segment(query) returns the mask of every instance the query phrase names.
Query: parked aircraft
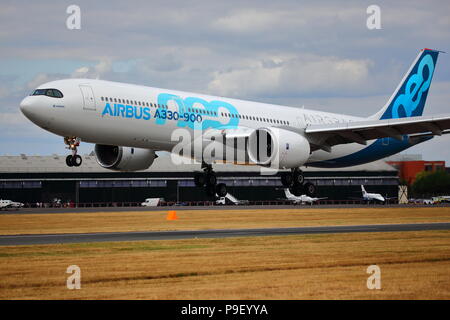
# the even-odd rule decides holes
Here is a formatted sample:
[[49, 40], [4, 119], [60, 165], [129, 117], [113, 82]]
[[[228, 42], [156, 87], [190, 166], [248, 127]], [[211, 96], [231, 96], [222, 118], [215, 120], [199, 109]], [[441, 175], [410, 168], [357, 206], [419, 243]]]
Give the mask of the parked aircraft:
[[302, 195], [298, 196], [293, 195], [288, 188], [284, 188], [285, 196], [286, 194], [286, 199], [293, 202], [295, 204], [305, 204], [307, 203], [311, 205], [315, 202], [319, 200], [327, 199], [327, 197], [319, 198], [314, 197], [310, 197], [306, 195]]
[[227, 204], [227, 200], [231, 203], [235, 205], [244, 205], [249, 204], [249, 201], [247, 200], [240, 200], [233, 196], [232, 194], [228, 193], [223, 197], [220, 197], [220, 198], [216, 200], [216, 204], [224, 205]]
[[368, 193], [365, 189], [363, 185], [361, 185], [362, 197], [363, 198], [355, 198], [355, 199], [367, 201], [365, 202], [369, 203], [372, 201], [376, 201], [385, 203], [388, 200], [393, 199], [397, 199], [397, 197], [390, 197], [392, 198], [384, 197], [378, 193]]
[[381, 194], [377, 193], [370, 193], [366, 192], [366, 191], [363, 185], [361, 185], [362, 195], [363, 199], [366, 201], [376, 201], [385, 202], [386, 200]]
[[3, 209], [14, 208], [18, 209], [24, 206], [24, 204], [19, 202], [15, 202], [10, 200], [0, 200], [0, 210]]
[[204, 188], [209, 195], [222, 197], [227, 194], [226, 185], [218, 182], [212, 165], [217, 161], [238, 162], [276, 169], [291, 169], [281, 176], [282, 184], [298, 195], [305, 194], [312, 197], [316, 189], [312, 183], [305, 182], [301, 166], [332, 168], [345, 167], [366, 163], [392, 155], [439, 135], [450, 132], [450, 114], [429, 116], [422, 116], [439, 52], [426, 48], [421, 50], [404, 77], [387, 102], [377, 113], [367, 117], [359, 117], [292, 107], [239, 100], [186, 92], [92, 79], [70, 79], [54, 81], [40, 85], [27, 97], [22, 100], [20, 108], [24, 115], [34, 123], [46, 130], [61, 136], [71, 153], [66, 159], [67, 166], [79, 166], [82, 162], [82, 157], [76, 153], [81, 141], [95, 144], [95, 153], [99, 165], [107, 169], [125, 171], [143, 170], [149, 168], [157, 156], [155, 151], [167, 151], [198, 160], [203, 171], [194, 174], [195, 185]]
[[0, 209], [5, 209], [11, 207], [11, 205], [12, 201], [10, 200], [0, 200]]

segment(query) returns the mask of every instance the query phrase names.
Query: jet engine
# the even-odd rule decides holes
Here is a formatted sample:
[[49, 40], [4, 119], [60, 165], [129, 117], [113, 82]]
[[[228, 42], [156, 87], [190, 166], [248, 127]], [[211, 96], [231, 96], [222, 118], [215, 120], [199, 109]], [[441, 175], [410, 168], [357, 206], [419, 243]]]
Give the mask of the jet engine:
[[95, 152], [97, 160], [100, 166], [107, 169], [119, 171], [133, 171], [144, 170], [150, 167], [157, 156], [153, 150], [149, 149], [146, 149], [127, 147], [95, 144]]
[[270, 167], [280, 169], [294, 168], [302, 165], [307, 162], [310, 155], [310, 146], [308, 140], [303, 136], [297, 133], [283, 129], [277, 128], [269, 127], [267, 128], [261, 128], [254, 131], [249, 135], [247, 148], [250, 161], [262, 166]]

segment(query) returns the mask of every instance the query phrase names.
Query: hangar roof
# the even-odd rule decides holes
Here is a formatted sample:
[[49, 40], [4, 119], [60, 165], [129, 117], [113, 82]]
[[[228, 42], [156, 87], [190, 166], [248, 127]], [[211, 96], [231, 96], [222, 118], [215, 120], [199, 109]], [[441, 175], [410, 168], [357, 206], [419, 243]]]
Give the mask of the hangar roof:
[[[81, 173], [92, 172], [112, 172], [112, 171], [101, 167], [96, 161], [95, 157], [92, 153], [88, 155], [83, 155], [83, 164], [79, 167], [66, 167], [65, 160], [66, 155], [61, 155], [39, 156], [35, 155], [31, 156], [23, 154], [19, 156], [10, 156], [8, 155], [0, 156], [0, 172], [6, 173], [27, 172], [56, 172], [60, 173], [69, 172], [77, 172]], [[191, 172], [200, 170], [200, 163], [193, 163], [177, 165], [171, 159], [170, 155], [165, 154], [158, 157], [150, 168], [143, 172]], [[308, 167], [303, 167], [302, 170], [307, 172], [328, 171], [369, 171], [373, 172], [378, 171], [397, 171], [394, 167], [381, 160], [366, 164], [344, 168], [337, 168], [327, 169]], [[258, 166], [240, 165], [224, 164], [218, 163], [213, 165], [215, 172], [256, 172], [262, 169]]]

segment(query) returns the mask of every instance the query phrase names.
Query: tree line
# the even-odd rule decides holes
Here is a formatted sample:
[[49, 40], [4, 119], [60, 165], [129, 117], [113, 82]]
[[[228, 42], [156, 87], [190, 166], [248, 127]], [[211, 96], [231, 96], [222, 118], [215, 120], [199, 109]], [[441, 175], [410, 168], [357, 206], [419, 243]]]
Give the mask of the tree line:
[[410, 187], [410, 190], [413, 196], [418, 197], [434, 196], [445, 195], [450, 195], [450, 174], [443, 170], [439, 170], [434, 172], [426, 172], [426, 171], [418, 173], [414, 182]]

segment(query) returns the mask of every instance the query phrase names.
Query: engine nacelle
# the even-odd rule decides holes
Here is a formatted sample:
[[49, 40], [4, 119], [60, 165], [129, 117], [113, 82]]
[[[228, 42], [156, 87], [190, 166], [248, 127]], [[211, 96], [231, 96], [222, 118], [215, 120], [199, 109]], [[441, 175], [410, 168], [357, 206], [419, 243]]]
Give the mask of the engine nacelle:
[[133, 171], [144, 170], [150, 167], [157, 156], [153, 150], [128, 147], [104, 145], [95, 144], [95, 152], [97, 160], [100, 166], [107, 169], [121, 171]]
[[306, 163], [310, 155], [310, 146], [308, 140], [303, 136], [297, 133], [283, 129], [270, 127], [268, 128], [261, 128], [256, 130], [250, 134], [247, 147], [249, 158], [251, 161], [259, 165], [269, 167], [281, 169], [293, 168], [298, 167]]

